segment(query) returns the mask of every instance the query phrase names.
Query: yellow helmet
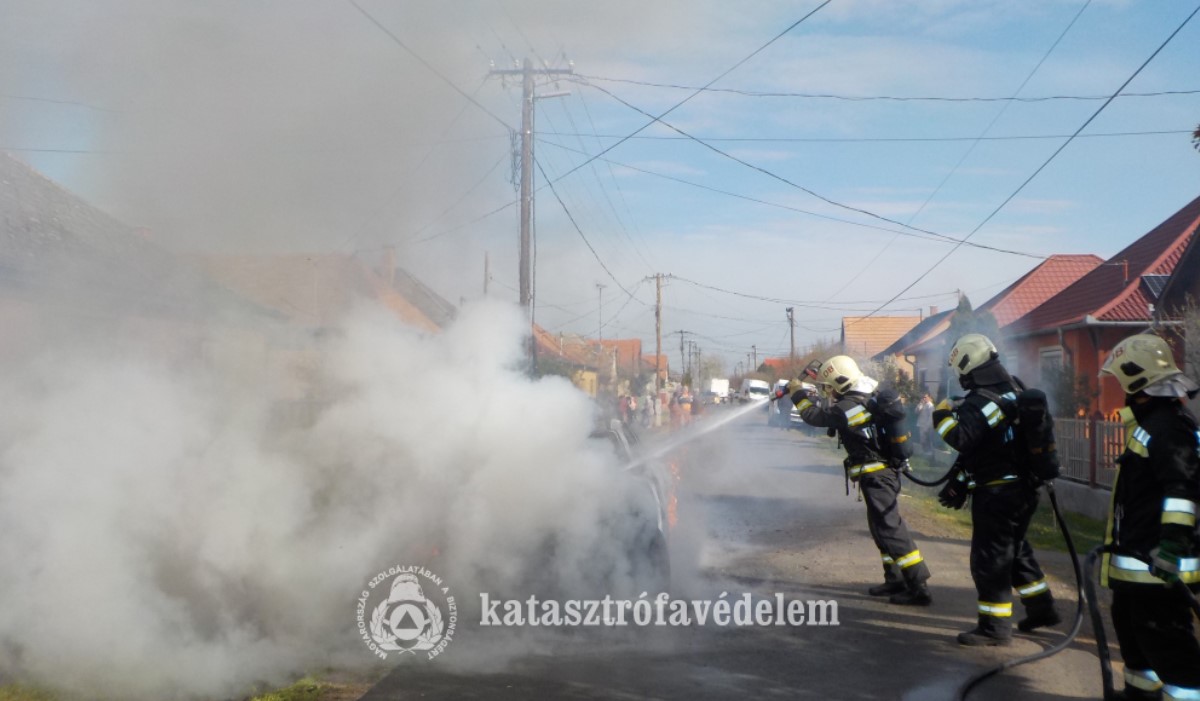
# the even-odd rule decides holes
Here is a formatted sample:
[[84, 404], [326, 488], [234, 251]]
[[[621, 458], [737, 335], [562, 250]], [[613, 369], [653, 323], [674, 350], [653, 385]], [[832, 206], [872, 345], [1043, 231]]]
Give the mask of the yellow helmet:
[[844, 355], [839, 355], [830, 358], [820, 365], [817, 380], [839, 394], [845, 394], [856, 382], [862, 378], [863, 374], [853, 359]]
[[1113, 375], [1126, 393], [1133, 394], [1161, 380], [1181, 373], [1176, 363], [1171, 350], [1166, 341], [1157, 336], [1149, 334], [1139, 334], [1129, 337], [1117, 344], [1102, 367], [1101, 372]]
[[991, 340], [982, 334], [973, 333], [965, 335], [958, 339], [949, 353], [948, 364], [956, 370], [960, 376], [968, 374], [986, 362], [998, 357], [998, 350]]

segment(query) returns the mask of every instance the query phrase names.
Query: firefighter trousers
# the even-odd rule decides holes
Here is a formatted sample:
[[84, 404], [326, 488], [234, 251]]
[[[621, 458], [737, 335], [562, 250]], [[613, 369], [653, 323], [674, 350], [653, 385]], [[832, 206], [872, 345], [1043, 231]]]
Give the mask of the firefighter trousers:
[[866, 505], [868, 526], [871, 535], [881, 554], [886, 582], [905, 582], [911, 589], [928, 579], [930, 573], [900, 514], [898, 500], [901, 488], [899, 471], [890, 467], [861, 476], [859, 484]]
[[1114, 588], [1112, 607], [1113, 624], [1126, 668], [1126, 683], [1150, 692], [1160, 685], [1166, 698], [1200, 698], [1200, 644], [1193, 633], [1192, 612], [1182, 593], [1158, 585], [1138, 584]]
[[973, 526], [970, 557], [970, 569], [977, 591], [980, 626], [989, 632], [1004, 635], [1011, 634], [1012, 590], [1016, 588], [1027, 610], [1032, 613], [1040, 609], [1053, 607], [1053, 599], [1043, 573], [1026, 538], [1026, 534], [1038, 504], [1037, 490], [1021, 481], [993, 486], [980, 485], [972, 491], [972, 516]]

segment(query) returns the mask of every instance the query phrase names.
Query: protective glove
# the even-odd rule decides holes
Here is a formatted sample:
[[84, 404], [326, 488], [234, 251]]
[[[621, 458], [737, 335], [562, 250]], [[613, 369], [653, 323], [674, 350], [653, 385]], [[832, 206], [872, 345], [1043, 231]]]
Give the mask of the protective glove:
[[938, 501], [943, 507], [958, 510], [963, 508], [969, 495], [969, 481], [965, 473], [959, 470], [950, 478], [939, 492]]
[[956, 403], [948, 397], [941, 400], [935, 407], [935, 411], [943, 411], [952, 412], [956, 407]]
[[799, 405], [803, 400], [807, 400], [815, 404], [815, 393], [812, 388], [804, 386], [804, 384], [799, 378], [795, 378], [789, 381], [786, 391], [789, 393], [791, 400], [794, 405]]
[[1179, 581], [1180, 561], [1188, 556], [1188, 550], [1186, 545], [1177, 541], [1168, 539], [1160, 542], [1159, 546], [1151, 550], [1151, 574], [1167, 583], [1172, 583]]

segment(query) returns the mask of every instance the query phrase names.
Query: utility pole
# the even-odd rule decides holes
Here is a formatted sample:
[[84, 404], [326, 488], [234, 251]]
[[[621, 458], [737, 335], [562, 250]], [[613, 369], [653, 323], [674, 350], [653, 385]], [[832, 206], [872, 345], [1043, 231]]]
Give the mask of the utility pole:
[[483, 292], [485, 298], [488, 294], [488, 289], [490, 276], [489, 263], [489, 253], [485, 250], [484, 269]]
[[557, 69], [546, 68], [534, 69], [530, 60], [525, 57], [520, 68], [492, 70], [488, 75], [514, 76], [519, 75], [522, 79], [522, 110], [520, 196], [520, 227], [519, 290], [520, 304], [527, 309], [531, 306], [531, 234], [533, 203], [533, 133], [535, 76], [553, 76], [573, 73], [573, 68]]
[[752, 345], [753, 367], [754, 371], [757, 371], [758, 364], [757, 361], [757, 354], [756, 345]]
[[786, 310], [790, 334], [790, 359], [789, 366], [793, 371], [796, 362], [795, 341], [795, 333], [794, 307], [787, 307]]
[[595, 283], [598, 293], [598, 343], [602, 343], [602, 329], [603, 325], [602, 316], [602, 292], [606, 285], [599, 283]]
[[685, 339], [684, 337], [685, 331], [680, 331], [680, 345], [681, 361], [680, 374], [681, 380], [686, 368], [685, 347]]
[[655, 382], [656, 396], [661, 387], [661, 372], [662, 342], [662, 273], [655, 274], [656, 286], [656, 305], [655, 309], [656, 335], [655, 374]]

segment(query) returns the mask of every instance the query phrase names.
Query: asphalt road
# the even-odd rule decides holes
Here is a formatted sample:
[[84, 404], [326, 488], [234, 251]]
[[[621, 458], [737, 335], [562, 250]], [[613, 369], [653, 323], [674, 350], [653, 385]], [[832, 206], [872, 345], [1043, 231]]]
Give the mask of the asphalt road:
[[[768, 428], [757, 412], [693, 442], [684, 449], [680, 523], [672, 535], [673, 595], [694, 598], [750, 593], [756, 597], [838, 601], [838, 627], [691, 627], [553, 632], [462, 628], [451, 650], [434, 661], [408, 658], [362, 697], [362, 701], [425, 699], [865, 699], [952, 699], [959, 684], [976, 671], [1004, 660], [1036, 652], [1061, 639], [1061, 632], [1020, 637], [1011, 648], [984, 650], [963, 649], [954, 642], [954, 634], [973, 625], [975, 595], [967, 570], [967, 544], [958, 534], [946, 535], [930, 519], [908, 519], [934, 576], [930, 584], [936, 601], [930, 608], [900, 608], [866, 595], [864, 590], [881, 579], [877, 555], [866, 531], [864, 505], [845, 493], [839, 455], [825, 438]], [[1097, 664], [1086, 634], [1074, 647], [1049, 660], [1009, 671], [971, 694], [972, 699], [1100, 698]], [[1073, 611], [1072, 585], [1058, 583], [1064, 615]], [[1065, 558], [1048, 556], [1055, 570], [1065, 571]]]

